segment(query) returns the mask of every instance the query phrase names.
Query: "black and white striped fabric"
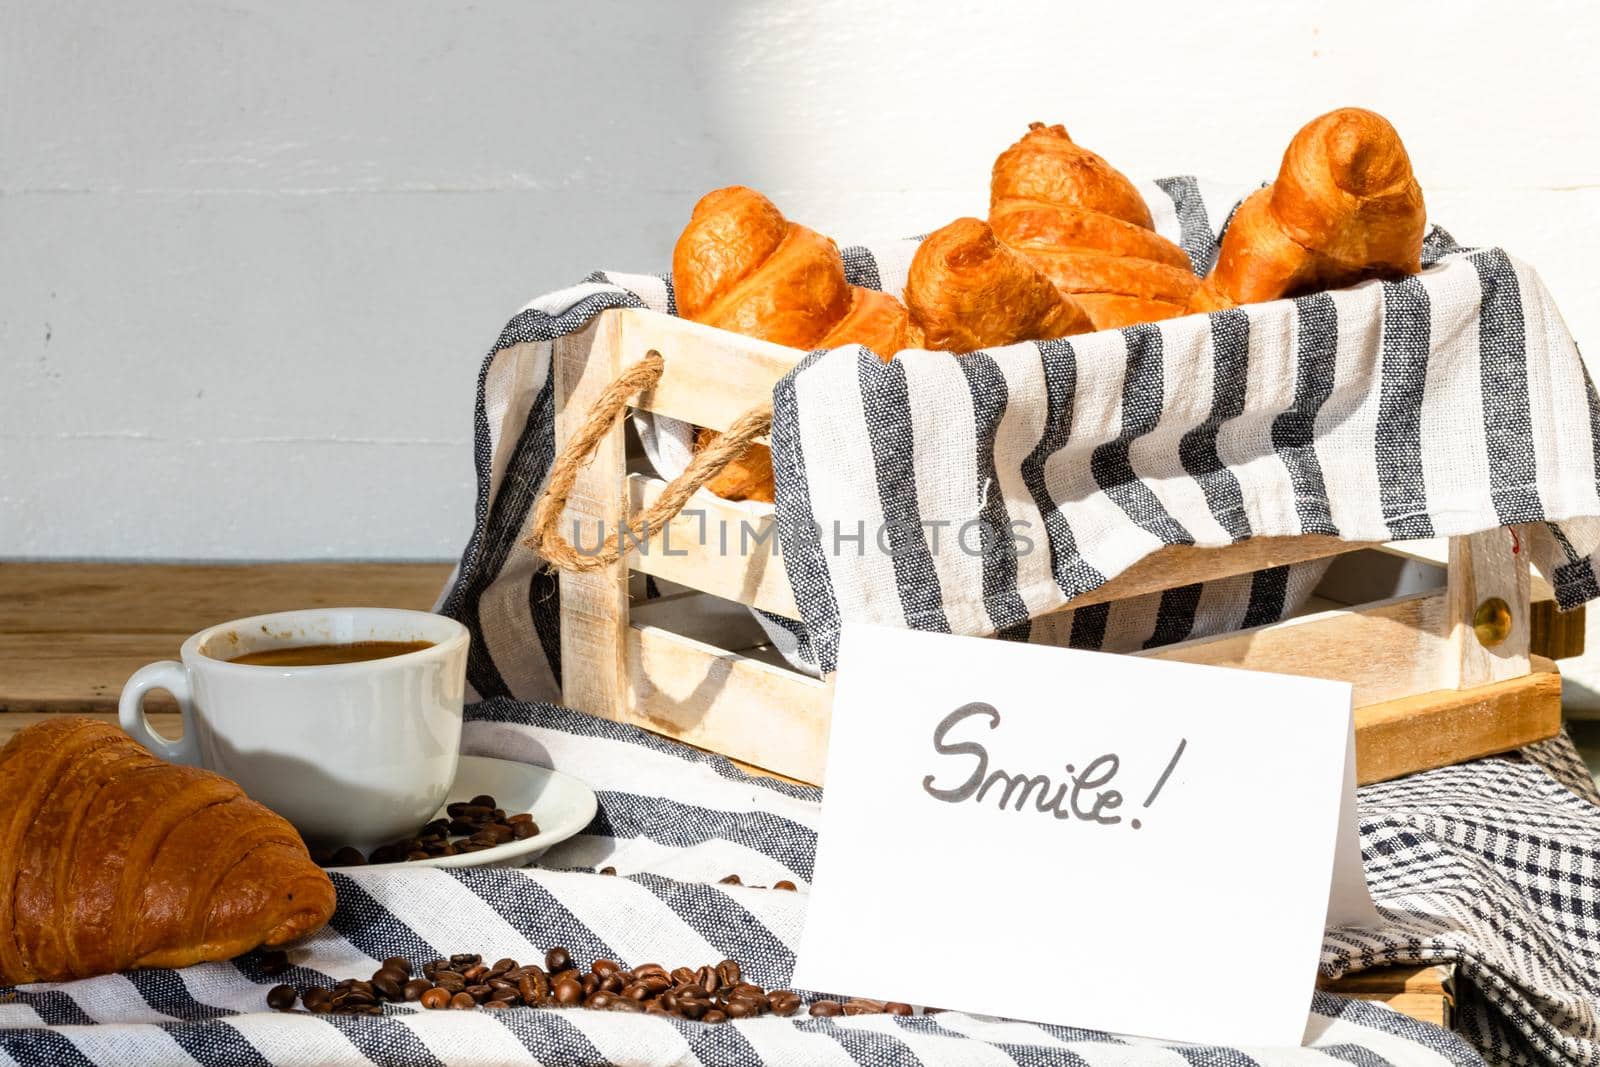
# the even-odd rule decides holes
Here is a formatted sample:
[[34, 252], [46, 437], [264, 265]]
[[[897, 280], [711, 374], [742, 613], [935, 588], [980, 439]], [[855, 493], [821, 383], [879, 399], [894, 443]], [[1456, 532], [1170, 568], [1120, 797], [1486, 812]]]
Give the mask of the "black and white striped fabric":
[[[1328, 976], [1385, 963], [1458, 962], [1460, 1035], [1406, 1018], [1382, 1006], [1316, 994], [1304, 1048], [1215, 1048], [1140, 1042], [1087, 1031], [949, 1012], [909, 1017], [757, 1019], [718, 1025], [590, 1011], [425, 1012], [412, 1005], [391, 1005], [382, 1017], [330, 1017], [264, 1011], [265, 991], [280, 980], [307, 986], [369, 975], [390, 954], [425, 960], [460, 950], [529, 960], [562, 943], [581, 960], [695, 962], [737, 957], [754, 980], [775, 988], [788, 984], [806, 904], [819, 816], [819, 791], [744, 775], [725, 760], [624, 726], [556, 707], [496, 700], [469, 707], [464, 751], [557, 766], [593, 784], [600, 810], [584, 833], [546, 854], [543, 869], [443, 871], [380, 867], [336, 876], [340, 905], [330, 926], [291, 952], [289, 974], [269, 978], [254, 954], [229, 962], [0, 990], [0, 1066], [67, 1067], [92, 1064], [311, 1065], [515, 1065], [519, 1064], [738, 1065], [989, 1065], [1057, 1067], [1257, 1067], [1600, 1064], [1600, 816], [1591, 785], [1565, 738], [1526, 752], [1360, 790], [1360, 823], [1368, 877], [1388, 924], [1376, 934], [1329, 931], [1321, 968]], [[1129, 931], [1129, 949], [1151, 960], [1152, 988], [1131, 995], [1182, 997], [1185, 984], [1205, 980], [1205, 962], [1175, 958]], [[757, 888], [782, 878], [799, 884], [798, 893]], [[715, 884], [729, 872], [741, 875], [744, 886]], [[599, 865], [615, 866], [619, 877], [591, 873]]]
[[[841, 624], [848, 620], [1124, 651], [1276, 621], [1305, 601], [1327, 566], [1316, 561], [1066, 612], [1055, 610], [1165, 544], [1224, 545], [1254, 536], [1322, 533], [1364, 542], [1429, 538], [1517, 525], [1564, 608], [1600, 595], [1593, 558], [1600, 549], [1600, 405], [1573, 343], [1537, 274], [1497, 249], [1463, 250], [1435, 226], [1425, 242], [1425, 272], [1413, 278], [965, 356], [907, 351], [887, 365], [855, 346], [814, 353], [774, 389], [775, 514], [800, 620], [761, 617], [775, 643], [799, 667], [831, 671]], [[537, 299], [510, 321], [483, 367], [477, 410], [478, 513], [476, 527], [440, 609], [468, 623], [476, 639], [470, 681], [479, 695], [559, 700], [558, 589], [523, 542], [554, 449], [550, 343], [612, 306], [676, 313], [668, 277], [600, 272], [583, 284]], [[1158, 230], [1181, 244], [1199, 271], [1209, 268], [1231, 209], [1247, 191], [1177, 177], [1145, 187]], [[852, 282], [900, 293], [916, 240], [844, 250]], [[659, 472], [670, 478], [687, 462], [689, 426], [644, 416], [635, 423]]]

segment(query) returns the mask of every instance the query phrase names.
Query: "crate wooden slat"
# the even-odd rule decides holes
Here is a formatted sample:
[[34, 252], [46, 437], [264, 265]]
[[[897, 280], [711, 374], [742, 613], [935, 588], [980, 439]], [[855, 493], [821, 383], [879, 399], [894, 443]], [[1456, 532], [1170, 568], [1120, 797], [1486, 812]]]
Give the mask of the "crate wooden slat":
[[[1560, 730], [1559, 678], [1551, 665], [1531, 659], [1534, 636], [1567, 649], [1577, 645], [1573, 626], [1533, 607], [1527, 563], [1511, 531], [1495, 530], [1451, 540], [1443, 588], [1221, 636], [1184, 642], [1146, 653], [1153, 657], [1345, 679], [1355, 688], [1359, 777], [1367, 782], [1542, 740]], [[802, 781], [820, 781], [831, 699], [827, 685], [744, 653], [630, 621], [627, 587], [630, 569], [791, 618], [797, 614], [768, 512], [699, 495], [684, 515], [611, 567], [587, 574], [562, 573], [563, 661], [587, 666], [567, 682], [564, 700], [581, 711], [637, 724]], [[562, 447], [605, 385], [652, 350], [664, 359], [660, 383], [635, 401], [638, 408], [720, 430], [770, 395], [773, 384], [806, 354], [643, 310], [605, 311], [586, 330], [555, 342], [557, 445]], [[1354, 552], [1369, 546], [1311, 537], [1263, 537], [1223, 548], [1172, 546], [1154, 553], [1064, 610], [1271, 567]], [[621, 426], [607, 436], [575, 485], [561, 528], [570, 538], [575, 520], [589, 544], [657, 497], [664, 483], [648, 474], [628, 474]], [[1502, 597], [1511, 608], [1512, 624], [1503, 641], [1486, 646], [1473, 632], [1472, 613], [1488, 597]]]

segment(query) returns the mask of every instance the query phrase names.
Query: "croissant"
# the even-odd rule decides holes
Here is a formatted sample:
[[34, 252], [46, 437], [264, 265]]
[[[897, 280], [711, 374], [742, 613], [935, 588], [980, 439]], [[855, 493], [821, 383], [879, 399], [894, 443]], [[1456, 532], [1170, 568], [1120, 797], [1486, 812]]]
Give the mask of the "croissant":
[[1200, 309], [1270, 300], [1353, 284], [1369, 278], [1418, 272], [1426, 221], [1425, 204], [1405, 149], [1391, 123], [1371, 111], [1345, 107], [1322, 116], [1303, 127], [1290, 142], [1274, 184], [1249, 196], [1237, 209], [1223, 237], [1216, 266], [1207, 280]]
[[[813, 349], [860, 343], [886, 360], [902, 349], [919, 347], [923, 340], [910, 321], [905, 307], [891, 295], [849, 284], [840, 252], [833, 240], [788, 220], [764, 195], [743, 186], [731, 186], [708, 193], [694, 207], [689, 224], [678, 239], [673, 256], [673, 280], [678, 312], [684, 318], [791, 347]], [[773, 500], [773, 483], [770, 450], [756, 444], [707, 483], [712, 492], [729, 499]], [[716, 437], [714, 431], [700, 429], [695, 437], [697, 451]]]
[[1098, 155], [1073, 143], [1063, 125], [1049, 126], [1032, 122], [1029, 132], [996, 159], [991, 176], [990, 224], [999, 239], [1025, 256], [1086, 313], [1096, 329], [1108, 329], [1185, 314], [1199, 282], [1183, 249], [1154, 232], [1149, 207], [1132, 183]]
[[284, 944], [322, 927], [333, 913], [336, 898], [329, 878], [311, 860], [298, 834], [286, 821], [244, 795], [236, 784], [211, 772], [163, 763], [110, 724], [64, 715], [22, 730], [0, 752], [0, 985], [81, 978], [139, 967], [176, 967], [229, 958], [259, 946]]
[[1092, 330], [1089, 317], [1022, 256], [997, 240], [989, 225], [976, 218], [962, 218], [927, 236], [919, 245], [909, 269], [905, 295], [914, 325], [923, 332], [926, 345], [934, 349], [964, 352], [1026, 340], [1044, 340]]

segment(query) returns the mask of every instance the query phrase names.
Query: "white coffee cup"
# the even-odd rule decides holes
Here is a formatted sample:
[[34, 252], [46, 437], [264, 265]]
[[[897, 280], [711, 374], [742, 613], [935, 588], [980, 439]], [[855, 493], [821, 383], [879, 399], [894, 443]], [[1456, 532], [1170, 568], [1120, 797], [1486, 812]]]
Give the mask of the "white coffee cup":
[[[163, 661], [139, 669], [122, 689], [119, 711], [122, 729], [154, 753], [170, 762], [205, 767], [235, 781], [250, 796], [289, 820], [312, 845], [369, 847], [411, 835], [434, 816], [456, 778], [469, 634], [457, 621], [425, 612], [374, 608], [330, 608], [274, 613], [218, 624], [189, 637], [181, 647], [181, 662]], [[230, 659], [270, 649], [365, 641], [431, 642], [432, 647], [367, 661], [307, 666], [270, 666], [234, 663]], [[152, 732], [143, 710], [144, 695], [155, 688], [174, 695], [182, 712], [183, 738], [172, 742]]]

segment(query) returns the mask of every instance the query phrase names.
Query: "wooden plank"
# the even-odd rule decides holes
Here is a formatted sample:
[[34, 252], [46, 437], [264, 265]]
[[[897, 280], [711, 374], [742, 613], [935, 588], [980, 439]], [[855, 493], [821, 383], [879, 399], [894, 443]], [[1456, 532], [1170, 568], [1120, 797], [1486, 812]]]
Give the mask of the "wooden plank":
[[1136, 563], [1097, 589], [1073, 599], [1057, 610], [1064, 611], [1287, 564], [1329, 557], [1372, 547], [1370, 543], [1345, 542], [1325, 535], [1304, 535], [1291, 537], [1258, 537], [1226, 547], [1204, 548], [1186, 545], [1171, 545], [1160, 549]]
[[1358, 608], [1334, 610], [1295, 618], [1284, 622], [1186, 641], [1134, 654], [1142, 657], [1349, 681], [1354, 687], [1352, 698], [1356, 707], [1454, 686], [1454, 674], [1445, 674], [1447, 596], [1442, 590], [1399, 597]]
[[203, 564], [0, 562], [0, 633], [192, 633], [209, 625], [241, 617], [291, 609], [342, 606], [397, 607], [426, 610], [434, 603], [452, 569], [448, 563], [375, 563], [319, 562], [239, 564]]
[[[563, 702], [573, 708], [607, 718], [619, 718], [630, 706], [626, 659], [626, 633], [628, 625], [628, 571], [621, 561], [593, 573], [561, 571], [561, 652], [563, 665]], [[619, 318], [603, 314], [582, 331], [557, 340], [554, 345], [556, 407], [555, 430], [558, 449], [577, 431], [597, 398], [619, 373]], [[592, 545], [619, 530], [627, 513], [625, 428], [621, 422], [599, 442], [591, 461], [578, 474], [561, 518], [560, 531], [579, 546]]]
[[[1530, 604], [1529, 564], [1516, 533], [1509, 529], [1495, 529], [1480, 534], [1450, 538], [1447, 585], [1452, 648], [1447, 655], [1447, 667], [1455, 674], [1454, 687], [1464, 689], [1524, 675], [1529, 672]], [[1496, 597], [1509, 609], [1510, 626], [1497, 643], [1486, 645], [1474, 629], [1475, 615]]]
[[1376, 968], [1351, 974], [1335, 980], [1319, 979], [1318, 987], [1338, 995], [1380, 1002], [1409, 1017], [1447, 1028], [1451, 1025], [1454, 1005], [1453, 986], [1455, 968], [1454, 964], [1436, 964], [1419, 967], [1400, 966]]
[[1555, 736], [1561, 730], [1561, 679], [1551, 661], [1535, 658], [1532, 673], [1472, 688], [1425, 693], [1355, 709], [1358, 782], [1367, 784], [1503, 752]]
[[[752, 508], [701, 492], [663, 531], [654, 531], [648, 541], [628, 553], [627, 562], [631, 568], [789, 618], [799, 617], [781, 557], [772, 511]], [[634, 473], [628, 480], [630, 506], [634, 515], [653, 504], [666, 483], [658, 478]]]
[[820, 783], [825, 761], [832, 696], [832, 685], [653, 627], [629, 627], [628, 646], [634, 704], [623, 720], [778, 774], [810, 783]]
[[[147, 634], [0, 633], [0, 712], [52, 712], [64, 710], [114, 710], [124, 682], [139, 668], [159, 660], [176, 658], [187, 633]], [[153, 711], [176, 706], [165, 693], [152, 693], [146, 705]]]
[[1529, 653], [1553, 660], [1573, 658], [1583, 655], [1586, 642], [1586, 608], [1582, 606], [1568, 611], [1558, 611], [1553, 599], [1534, 599], [1531, 605], [1529, 624]]
[[653, 349], [664, 358], [663, 376], [655, 389], [639, 398], [635, 406], [717, 430], [726, 430], [736, 419], [760, 402], [770, 400], [773, 386], [808, 353], [642, 309], [619, 309], [605, 312], [599, 318], [613, 320], [619, 333], [622, 366], [632, 365]]

